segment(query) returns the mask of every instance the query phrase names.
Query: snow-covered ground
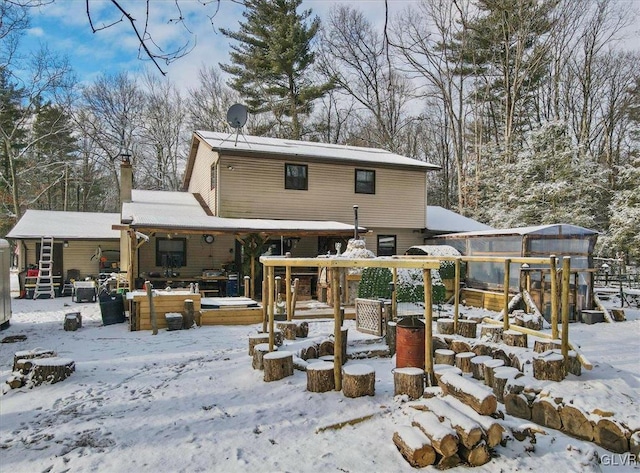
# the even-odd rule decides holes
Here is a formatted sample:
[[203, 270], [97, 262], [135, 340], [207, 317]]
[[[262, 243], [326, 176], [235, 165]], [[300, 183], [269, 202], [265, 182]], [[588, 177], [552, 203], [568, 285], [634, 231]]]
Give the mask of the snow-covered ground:
[[[182, 331], [129, 332], [126, 324], [103, 326], [98, 303], [72, 303], [69, 297], [52, 300], [13, 300], [12, 324], [0, 336], [26, 334], [27, 341], [0, 344], [0, 383], [10, 376], [14, 352], [38, 347], [55, 350], [59, 356], [75, 360], [77, 370], [67, 380], [51, 385], [11, 390], [4, 386], [0, 402], [0, 470], [4, 472], [69, 472], [88, 471], [113, 472], [333, 472], [389, 472], [414, 471], [395, 448], [391, 438], [396, 427], [409, 424], [414, 411], [393, 395], [394, 358], [377, 358], [347, 362], [366, 363], [376, 370], [375, 397], [345, 398], [341, 392], [313, 393], [306, 391], [306, 373], [297, 370], [286, 379], [265, 384], [262, 371], [252, 370], [247, 338], [258, 326], [211, 326]], [[570, 375], [561, 383], [550, 383], [550, 389], [584, 407], [606, 409], [639, 429], [640, 375], [640, 310], [625, 308], [628, 321], [612, 324], [570, 324], [570, 339], [595, 366], [578, 377]], [[545, 435], [538, 434], [535, 444], [513, 440], [495, 449], [496, 456], [488, 464], [472, 469], [460, 466], [449, 471], [505, 472], [520, 471], [568, 472], [622, 472], [640, 470], [629, 454], [619, 455], [548, 428]], [[84, 326], [74, 333], [62, 330], [65, 312], [81, 311]], [[311, 320], [309, 335], [331, 334], [333, 321]], [[336, 429], [322, 430], [326, 426], [371, 414], [370, 420]], [[347, 321], [350, 341], [370, 337], [356, 332], [353, 321]], [[506, 425], [519, 426], [527, 422], [506, 415]]]

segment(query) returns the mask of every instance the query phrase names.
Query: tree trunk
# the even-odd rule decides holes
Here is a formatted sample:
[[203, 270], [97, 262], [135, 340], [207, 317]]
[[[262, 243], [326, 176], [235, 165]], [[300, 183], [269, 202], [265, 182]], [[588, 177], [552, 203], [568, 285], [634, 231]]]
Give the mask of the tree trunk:
[[495, 413], [497, 406], [497, 401], [495, 395], [491, 392], [486, 391], [480, 388], [477, 383], [462, 377], [450, 373], [446, 373], [440, 377], [439, 384], [445, 394], [448, 394], [458, 399], [472, 408], [481, 415], [489, 415]]
[[308, 322], [304, 321], [302, 322], [296, 322], [296, 337], [299, 338], [307, 338], [309, 330], [309, 326]]
[[504, 398], [505, 386], [509, 380], [522, 375], [516, 368], [508, 367], [502, 367], [494, 370], [493, 383], [493, 392], [499, 402], [504, 403]]
[[276, 327], [281, 330], [286, 340], [295, 340], [296, 338], [297, 326], [295, 322], [291, 321], [280, 321], [276, 323]]
[[193, 327], [195, 320], [194, 302], [190, 299], [186, 299], [184, 302], [183, 321], [183, 329], [190, 329]]
[[393, 356], [396, 352], [396, 327], [397, 323], [393, 321], [389, 321], [387, 324], [387, 329], [385, 337], [386, 338], [386, 342], [389, 348], [389, 356]]
[[319, 362], [308, 365], [307, 370], [307, 391], [320, 393], [330, 391], [335, 389], [335, 381], [333, 364], [326, 362]]
[[255, 346], [259, 344], [266, 343], [268, 344], [269, 340], [269, 333], [259, 333], [257, 334], [253, 334], [249, 336], [249, 347], [248, 352], [249, 356], [253, 356]]
[[492, 359], [484, 362], [484, 384], [488, 386], [493, 387], [493, 381], [494, 369], [505, 366], [504, 361], [499, 359]]
[[482, 324], [481, 327], [481, 339], [484, 339], [489, 342], [498, 343], [502, 341], [503, 327], [498, 325], [490, 325]]
[[465, 341], [461, 340], [451, 340], [450, 349], [457, 353], [470, 352], [471, 350], [472, 352], [470, 344]]

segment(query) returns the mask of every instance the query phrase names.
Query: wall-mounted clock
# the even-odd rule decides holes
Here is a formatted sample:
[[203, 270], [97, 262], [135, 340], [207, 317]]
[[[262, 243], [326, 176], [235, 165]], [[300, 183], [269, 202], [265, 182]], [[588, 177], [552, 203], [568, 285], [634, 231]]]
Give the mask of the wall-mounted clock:
[[204, 234], [203, 237], [204, 242], [208, 244], [212, 244], [214, 241], [214, 236], [209, 234]]

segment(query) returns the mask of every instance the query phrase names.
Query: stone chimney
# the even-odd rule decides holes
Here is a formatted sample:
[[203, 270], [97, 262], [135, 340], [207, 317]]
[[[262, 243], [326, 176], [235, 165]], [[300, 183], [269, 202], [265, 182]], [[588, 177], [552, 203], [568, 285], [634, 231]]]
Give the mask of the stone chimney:
[[130, 159], [131, 155], [127, 154], [122, 154], [121, 157], [122, 159], [120, 171], [120, 204], [127, 202], [131, 202], [132, 196], [133, 178], [133, 174], [132, 167]]

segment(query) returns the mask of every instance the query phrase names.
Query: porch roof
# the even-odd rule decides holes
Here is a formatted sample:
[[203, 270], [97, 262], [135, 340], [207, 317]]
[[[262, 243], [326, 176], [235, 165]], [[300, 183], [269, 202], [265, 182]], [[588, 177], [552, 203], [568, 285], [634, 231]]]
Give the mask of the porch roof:
[[120, 222], [120, 214], [113, 213], [78, 212], [60, 211], [38, 210], [28, 209], [6, 237], [12, 239], [39, 239], [43, 236], [50, 236], [56, 239], [72, 240], [76, 239], [93, 240], [119, 240], [120, 232], [112, 228]]
[[[265, 233], [291, 236], [300, 234], [321, 235], [352, 234], [354, 230], [354, 225], [333, 221], [285, 220], [242, 218], [228, 218], [211, 216], [194, 195], [186, 192], [149, 191], [145, 190], [132, 190], [132, 202], [123, 203], [122, 210], [122, 223], [139, 230], [188, 232], [245, 234], [252, 233]], [[360, 227], [360, 232], [365, 232], [366, 228]]]

